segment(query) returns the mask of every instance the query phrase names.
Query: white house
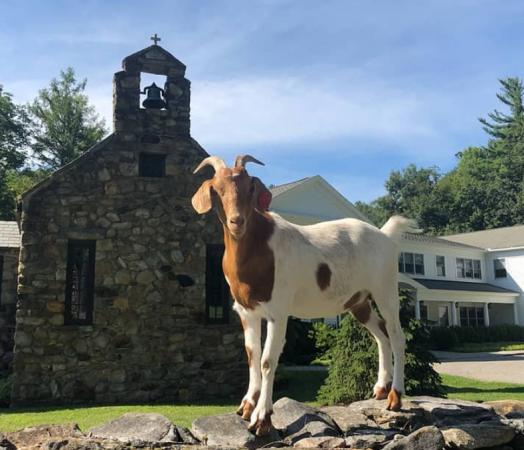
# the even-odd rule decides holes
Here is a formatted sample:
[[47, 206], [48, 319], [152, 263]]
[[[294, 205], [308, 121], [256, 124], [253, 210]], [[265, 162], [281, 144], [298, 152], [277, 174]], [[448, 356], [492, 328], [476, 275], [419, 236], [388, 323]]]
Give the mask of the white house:
[[[411, 290], [415, 300], [415, 316], [433, 325], [484, 326], [502, 324], [524, 324], [524, 226], [513, 227], [441, 237], [423, 235], [405, 234], [402, 239], [399, 260], [399, 285]], [[309, 224], [346, 217], [352, 217], [371, 222], [321, 176], [315, 176], [271, 188], [273, 195], [272, 209], [291, 222], [299, 224]]]

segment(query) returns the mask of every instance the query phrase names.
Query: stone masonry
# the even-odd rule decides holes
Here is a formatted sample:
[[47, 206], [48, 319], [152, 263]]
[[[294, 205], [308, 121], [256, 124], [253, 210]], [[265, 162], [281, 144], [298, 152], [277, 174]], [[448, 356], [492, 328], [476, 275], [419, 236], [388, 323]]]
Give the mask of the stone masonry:
[[[185, 66], [161, 47], [154, 45], [123, 59], [123, 70], [114, 76], [114, 132], [83, 155], [25, 194], [21, 204], [21, 242], [13, 376], [12, 404], [103, 402], [175, 401], [239, 394], [247, 377], [243, 352], [241, 328], [234, 315], [230, 324], [214, 325], [205, 322], [205, 292], [206, 244], [221, 244], [222, 232], [214, 213], [201, 217], [192, 210], [190, 199], [203, 179], [192, 176], [192, 170], [207, 154], [189, 134], [189, 81], [184, 77]], [[64, 325], [64, 314], [68, 241], [72, 239], [96, 240], [93, 323], [89, 325]], [[140, 109], [140, 74], [144, 72], [165, 75], [167, 110]], [[138, 160], [143, 152], [165, 155], [165, 177], [139, 177]], [[188, 275], [195, 283], [184, 287], [178, 275]]]
[[8, 247], [0, 247], [0, 258], [3, 263], [3, 269], [0, 273], [0, 277], [2, 277], [0, 297], [0, 376], [7, 373], [11, 365], [13, 354], [13, 340], [15, 328], [16, 294], [16, 284], [19, 248], [17, 243], [16, 246]]

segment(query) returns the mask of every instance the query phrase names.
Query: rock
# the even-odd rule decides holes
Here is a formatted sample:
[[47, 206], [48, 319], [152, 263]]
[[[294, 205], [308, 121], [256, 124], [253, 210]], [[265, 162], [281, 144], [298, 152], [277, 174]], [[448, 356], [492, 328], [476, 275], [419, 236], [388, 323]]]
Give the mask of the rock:
[[474, 402], [423, 396], [409, 398], [409, 408], [419, 408], [424, 411], [426, 419], [432, 424], [439, 426], [453, 426], [459, 423], [464, 424], [469, 423], [473, 424], [488, 420], [496, 420], [497, 418], [491, 406]]
[[199, 443], [198, 439], [196, 439], [188, 429], [183, 427], [177, 426], [175, 424], [175, 428], [178, 436], [178, 442], [182, 442], [182, 443], [194, 445]]
[[502, 423], [511, 427], [518, 433], [522, 435], [524, 435], [524, 418], [520, 418], [518, 419], [502, 419], [501, 421]]
[[391, 440], [398, 435], [396, 431], [392, 430], [383, 430], [379, 428], [373, 429], [362, 429], [356, 430], [346, 437], [345, 441], [347, 446], [356, 449], [380, 448], [387, 442]]
[[205, 445], [210, 446], [233, 447], [244, 447], [250, 449], [258, 448], [280, 439], [278, 433], [273, 429], [268, 435], [261, 437], [256, 436], [248, 430], [249, 423], [234, 413], [221, 415], [202, 417], [197, 419], [193, 422], [191, 431], [194, 436]]
[[376, 424], [365, 415], [360, 412], [345, 406], [328, 406], [320, 409], [320, 411], [331, 417], [342, 433], [346, 435], [351, 430], [372, 426], [376, 426]]
[[16, 448], [14, 444], [8, 440], [8, 439], [5, 435], [0, 432], [0, 450], [16, 450]]
[[524, 418], [524, 401], [516, 400], [500, 400], [496, 401], [485, 402], [482, 404], [492, 407], [497, 414], [504, 416], [508, 418]]
[[174, 426], [171, 421], [161, 414], [151, 413], [127, 413], [116, 419], [99, 426], [89, 429], [89, 436], [99, 438], [117, 440], [123, 442], [130, 442], [134, 441], [145, 442], [176, 442], [178, 439]]
[[272, 422], [274, 427], [282, 432], [285, 442], [293, 444], [307, 437], [330, 436], [335, 437], [339, 437], [339, 432], [335, 423], [327, 414], [320, 412], [309, 406], [289, 398], [285, 397], [278, 400], [273, 406], [274, 413], [272, 417]]
[[28, 427], [16, 432], [6, 433], [5, 438], [17, 448], [41, 448], [50, 440], [73, 438], [80, 438], [84, 436], [77, 424], [67, 424], [63, 425], [43, 425], [32, 427]]
[[425, 418], [422, 409], [404, 400], [401, 411], [388, 411], [386, 408], [386, 400], [379, 400], [369, 399], [352, 403], [346, 408], [364, 415], [375, 422], [379, 427], [387, 429], [393, 429], [413, 431], [422, 426], [430, 424]]
[[515, 435], [515, 430], [509, 426], [496, 422], [485, 422], [477, 424], [466, 424], [442, 430], [446, 445], [458, 447], [462, 449], [476, 449], [497, 446], [505, 444], [511, 441]]
[[346, 443], [343, 438], [333, 437], [308, 437], [297, 441], [294, 445], [294, 447], [301, 448], [346, 448]]
[[407, 436], [393, 441], [387, 444], [382, 450], [440, 450], [444, 448], [445, 442], [441, 431], [436, 426], [427, 426], [419, 429]]
[[[44, 450], [106, 450], [110, 447], [104, 447], [100, 442], [89, 440], [73, 438], [58, 440], [52, 440], [48, 441], [45, 445], [41, 447]], [[117, 450], [119, 446], [111, 446], [110, 448], [113, 450]]]

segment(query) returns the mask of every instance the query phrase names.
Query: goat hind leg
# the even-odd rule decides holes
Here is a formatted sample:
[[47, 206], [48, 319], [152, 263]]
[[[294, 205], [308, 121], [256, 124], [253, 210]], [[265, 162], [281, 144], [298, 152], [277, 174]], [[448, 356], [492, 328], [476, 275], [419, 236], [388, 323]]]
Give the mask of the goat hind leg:
[[405, 392], [404, 383], [405, 351], [405, 336], [401, 327], [398, 311], [394, 315], [392, 312], [391, 317], [386, 318], [386, 328], [389, 335], [394, 358], [394, 371], [392, 387], [388, 395], [387, 409], [397, 411], [401, 408], [401, 395]]

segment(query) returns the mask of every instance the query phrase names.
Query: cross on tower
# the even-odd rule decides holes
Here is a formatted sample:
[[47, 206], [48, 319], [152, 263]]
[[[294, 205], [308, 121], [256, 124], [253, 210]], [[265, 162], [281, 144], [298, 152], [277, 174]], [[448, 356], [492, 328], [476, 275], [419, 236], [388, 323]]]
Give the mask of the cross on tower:
[[151, 37], [150, 38], [154, 43], [154, 45], [157, 45], [157, 42], [162, 40], [161, 39], [161, 38], [157, 36], [157, 33], [156, 33]]

